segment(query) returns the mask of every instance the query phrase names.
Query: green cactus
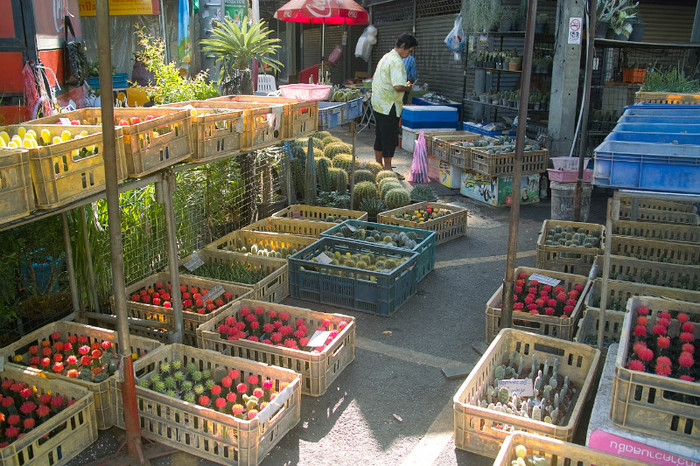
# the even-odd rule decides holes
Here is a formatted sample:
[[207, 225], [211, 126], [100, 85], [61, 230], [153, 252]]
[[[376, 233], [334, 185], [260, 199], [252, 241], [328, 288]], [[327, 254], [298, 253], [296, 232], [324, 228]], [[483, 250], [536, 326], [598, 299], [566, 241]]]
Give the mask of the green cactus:
[[[323, 150], [324, 146], [322, 140], [322, 138], [317, 138], [316, 136], [312, 136], [312, 143], [314, 148], [317, 148]], [[308, 145], [308, 138], [299, 138], [294, 141], [297, 145], [298, 145], [306, 152]]]
[[328, 137], [331, 137], [332, 135], [330, 132], [326, 131], [318, 131], [311, 136], [314, 138], [316, 138], [322, 140]]
[[[352, 154], [345, 154], [341, 153], [334, 156], [332, 162], [333, 167], [340, 168], [344, 170], [349, 173], [351, 169], [352, 165]], [[356, 159], [355, 164], [355, 168], [358, 168], [359, 165]]]
[[389, 190], [397, 188], [402, 188], [402, 186], [397, 180], [393, 181], [387, 182], [381, 184], [379, 188], [380, 196], [384, 201], [386, 196], [386, 195]]
[[297, 158], [292, 158], [290, 162], [291, 169], [292, 173], [292, 178], [295, 192], [298, 198], [303, 198], [303, 194], [305, 189], [305, 181], [304, 164], [303, 159]]
[[377, 174], [383, 170], [383, 166], [380, 164], [376, 162], [367, 162], [362, 165], [362, 168], [371, 171], [375, 176], [375, 178]]
[[341, 169], [330, 167], [328, 168], [328, 172], [330, 183], [331, 191], [333, 191], [337, 190], [337, 181], [338, 171]]
[[359, 210], [367, 212], [369, 217], [376, 218], [378, 213], [386, 210], [386, 206], [382, 200], [378, 198], [367, 198], [362, 200], [359, 204]]
[[367, 199], [377, 198], [378, 196], [377, 188], [375, 183], [368, 181], [364, 181], [355, 185], [354, 190], [354, 203], [353, 208], [357, 209], [362, 201], [362, 200]]
[[397, 175], [391, 170], [382, 170], [377, 174], [375, 178], [377, 182], [381, 181], [383, 179], [388, 177], [392, 177], [398, 179]]
[[324, 147], [324, 156], [332, 159], [337, 155], [343, 153], [352, 153], [352, 146], [348, 144], [341, 142], [335, 142], [331, 143]]
[[333, 169], [337, 170], [335, 182], [336, 191], [340, 194], [344, 194], [347, 192], [348, 178], [347, 172], [342, 169]]
[[322, 141], [324, 145], [325, 148], [328, 144], [338, 142], [342, 142], [342, 140], [334, 136], [327, 136], [322, 139]]
[[331, 191], [332, 189], [331, 179], [329, 175], [330, 159], [324, 157], [320, 157], [315, 159], [315, 163], [317, 178], [321, 191]]
[[410, 197], [413, 202], [418, 202], [429, 201], [433, 202], [438, 200], [437, 196], [433, 190], [429, 186], [425, 185], [415, 185], [410, 194]]
[[365, 181], [369, 181], [373, 183], [375, 182], [374, 175], [369, 170], [365, 170], [359, 169], [361, 170], [356, 170], [354, 173], [354, 179], [355, 183], [357, 183]]
[[384, 198], [385, 203], [389, 209], [393, 209], [404, 206], [410, 204], [410, 195], [403, 187], [390, 189], [387, 193]]
[[381, 189], [382, 186], [387, 183], [393, 183], [401, 185], [400, 181], [396, 178], [390, 177], [385, 177], [385, 178], [378, 180], [377, 181], [378, 187]]

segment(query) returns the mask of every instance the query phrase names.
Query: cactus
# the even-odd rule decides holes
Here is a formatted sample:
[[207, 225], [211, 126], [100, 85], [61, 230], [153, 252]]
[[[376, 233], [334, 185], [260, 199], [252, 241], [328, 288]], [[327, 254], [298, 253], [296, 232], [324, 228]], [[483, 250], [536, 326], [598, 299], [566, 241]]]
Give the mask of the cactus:
[[341, 169], [330, 167], [328, 169], [328, 174], [330, 182], [330, 185], [331, 191], [335, 191], [337, 188], [337, 177], [338, 171]]
[[[323, 150], [324, 146], [322, 140], [323, 139], [317, 138], [315, 135], [311, 137], [312, 141], [313, 147], [318, 149]], [[310, 138], [299, 138], [294, 141], [294, 142], [300, 146], [306, 152], [307, 147], [308, 145], [308, 139]]]
[[383, 166], [380, 164], [376, 162], [367, 162], [362, 165], [362, 168], [371, 171], [375, 176], [375, 178], [377, 174], [383, 170]]
[[394, 188], [389, 190], [386, 194], [384, 198], [385, 203], [389, 209], [393, 209], [404, 206], [410, 204], [410, 197], [407, 191], [403, 188]]
[[334, 169], [337, 170], [336, 176], [336, 180], [335, 184], [338, 194], [344, 194], [347, 192], [348, 178], [347, 172], [342, 169]]
[[382, 170], [377, 174], [375, 178], [377, 182], [381, 181], [383, 179], [388, 177], [392, 177], [398, 179], [397, 175], [391, 170]]
[[425, 185], [416, 185], [410, 193], [410, 197], [413, 202], [432, 201], [437, 201], [437, 196], [434, 192], [429, 186]]
[[290, 161], [291, 167], [294, 190], [298, 198], [303, 198], [303, 195], [305, 187], [305, 176], [304, 172], [303, 159], [294, 158]]
[[379, 212], [386, 210], [386, 206], [382, 200], [378, 198], [367, 198], [362, 200], [359, 204], [359, 210], [367, 212], [369, 217], [376, 218]]
[[324, 145], [325, 148], [328, 144], [338, 142], [342, 142], [342, 140], [334, 136], [327, 136], [322, 139], [322, 141]]
[[327, 131], [318, 131], [312, 135], [312, 137], [318, 139], [322, 140], [328, 137], [329, 137], [333, 135], [329, 132]]
[[354, 190], [354, 202], [353, 208], [358, 208], [363, 199], [367, 199], [378, 198], [378, 194], [376, 185], [372, 182], [368, 181], [364, 181], [359, 183], [355, 185]]
[[390, 189], [402, 188], [403, 190], [403, 187], [398, 180], [394, 180], [392, 181], [388, 181], [381, 184], [379, 188], [380, 196], [383, 200], [386, 200], [386, 195]]
[[352, 146], [348, 144], [341, 142], [335, 142], [327, 145], [324, 149], [324, 156], [332, 159], [337, 155], [343, 153], [352, 153]]
[[[317, 158], [324, 157], [324, 153], [322, 149], [314, 145], [313, 150], [313, 154], [314, 158]], [[305, 154], [307, 153], [308, 149], [304, 148]]]
[[[342, 153], [336, 155], [332, 160], [333, 167], [340, 168], [344, 170], [349, 173], [351, 171], [352, 163], [352, 154], [347, 154]], [[357, 169], [359, 165], [356, 159], [355, 164], [355, 168]]]
[[328, 169], [330, 168], [330, 160], [324, 157], [320, 157], [315, 160], [316, 170], [317, 174], [317, 178], [321, 191], [331, 191], [332, 187]]
[[373, 183], [375, 182], [374, 175], [368, 170], [356, 170], [354, 173], [354, 182], [357, 183], [365, 181], [369, 181]]

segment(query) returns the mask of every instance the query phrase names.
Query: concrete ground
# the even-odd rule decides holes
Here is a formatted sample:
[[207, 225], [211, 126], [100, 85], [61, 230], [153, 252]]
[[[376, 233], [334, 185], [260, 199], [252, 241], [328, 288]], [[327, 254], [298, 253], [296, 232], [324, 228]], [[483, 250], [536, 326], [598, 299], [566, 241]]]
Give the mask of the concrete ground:
[[[441, 201], [466, 207], [470, 213], [466, 235], [437, 247], [435, 269], [419, 284], [418, 292], [391, 317], [383, 317], [287, 298], [284, 303], [326, 312], [335, 312], [355, 316], [357, 325], [355, 359], [320, 397], [302, 396], [300, 423], [279, 441], [261, 463], [266, 466], [293, 465], [448, 465], [480, 466], [493, 464], [493, 459], [456, 449], [454, 437], [453, 398], [467, 375], [451, 380], [443, 375], [442, 368], [452, 366], [473, 366], [481, 356], [475, 349], [485, 340], [485, 304], [504, 279], [510, 209], [488, 206], [459, 195], [456, 191], [431, 182]], [[550, 217], [550, 202], [521, 206], [517, 265], [534, 266], [537, 236], [543, 221]], [[70, 464], [103, 464], [120, 457], [112, 454], [123, 434], [122, 430], [113, 430], [101, 433], [99, 442]], [[204, 460], [182, 453], [168, 454], [167, 448], [148, 446], [152, 464], [206, 464]], [[361, 161], [373, 160], [373, 130], [364, 130], [357, 136], [356, 149]], [[408, 176], [412, 155], [398, 148], [394, 162], [397, 171]], [[594, 196], [589, 221], [600, 222], [604, 220], [604, 196]], [[350, 143], [351, 139], [344, 127], [332, 132]], [[586, 422], [578, 428], [585, 440]]]

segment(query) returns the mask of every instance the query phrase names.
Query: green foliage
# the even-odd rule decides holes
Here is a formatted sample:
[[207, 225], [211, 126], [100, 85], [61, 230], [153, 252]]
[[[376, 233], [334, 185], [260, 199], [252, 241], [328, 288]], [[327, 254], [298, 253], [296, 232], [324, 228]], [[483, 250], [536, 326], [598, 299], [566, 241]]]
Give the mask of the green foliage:
[[281, 48], [279, 38], [268, 38], [272, 32], [263, 21], [250, 24], [246, 15], [240, 25], [227, 17], [224, 22], [218, 24], [212, 29], [210, 38], [201, 40], [202, 52], [213, 55], [216, 63], [220, 66], [221, 72], [220, 83], [224, 80], [232, 77], [234, 70], [244, 70], [248, 68], [251, 60], [256, 60], [266, 66], [270, 67], [276, 71], [280, 70], [282, 63], [270, 57]]
[[348, 193], [339, 193], [336, 191], [332, 191], [328, 192], [320, 192], [317, 197], [315, 204], [319, 206], [328, 207], [348, 209], [350, 208], [350, 197]]
[[326, 131], [318, 131], [311, 136], [317, 139], [324, 140], [325, 138], [332, 137], [332, 135], [330, 132]]
[[354, 182], [357, 183], [365, 181], [369, 181], [374, 183], [375, 179], [374, 175], [369, 170], [365, 170], [359, 169], [361, 170], [356, 170], [354, 173]]
[[380, 164], [376, 162], [367, 162], [362, 165], [362, 168], [366, 169], [372, 172], [375, 176], [375, 178], [377, 174], [383, 170], [383, 166]]
[[364, 181], [359, 183], [354, 186], [354, 204], [353, 208], [358, 208], [360, 203], [365, 199], [370, 199], [378, 197], [377, 187], [376, 187], [375, 183], [368, 181]]
[[[344, 170], [349, 173], [351, 171], [352, 163], [352, 155], [348, 154], [341, 154], [334, 155], [332, 162], [333, 167], [340, 168]], [[359, 165], [356, 159], [355, 164], [356, 169]]]
[[502, 5], [500, 0], [470, 0], [467, 4], [466, 15], [465, 13], [467, 31], [472, 32], [486, 32], [500, 23]]
[[391, 170], [382, 170], [375, 176], [375, 180], [379, 183], [382, 179], [386, 178], [391, 177], [398, 179], [397, 174]]
[[661, 92], [684, 93], [695, 93], [700, 92], [700, 81], [686, 76], [684, 70], [680, 65], [677, 67], [672, 67], [665, 70], [655, 70], [645, 75], [644, 83], [641, 89], [644, 92]]
[[352, 154], [352, 146], [348, 144], [341, 142], [333, 142], [324, 147], [324, 155], [331, 159], [337, 155], [343, 153], [348, 154]]
[[144, 63], [149, 71], [155, 75], [155, 84], [144, 88], [157, 104], [170, 103], [191, 100], [201, 100], [217, 96], [218, 92], [208, 79], [207, 71], [201, 71], [193, 77], [182, 77], [174, 62], [165, 63], [163, 59], [165, 55], [165, 44], [163, 39], [147, 35], [143, 29], [137, 29], [138, 42], [141, 50], [136, 53], [136, 58]]
[[402, 188], [394, 188], [389, 190], [386, 194], [384, 198], [385, 203], [389, 209], [393, 209], [404, 206], [410, 204], [410, 197], [408, 193], [405, 189], [401, 187]]
[[430, 201], [437, 201], [437, 196], [433, 190], [429, 186], [425, 185], [415, 185], [410, 193], [411, 201], [415, 202]]

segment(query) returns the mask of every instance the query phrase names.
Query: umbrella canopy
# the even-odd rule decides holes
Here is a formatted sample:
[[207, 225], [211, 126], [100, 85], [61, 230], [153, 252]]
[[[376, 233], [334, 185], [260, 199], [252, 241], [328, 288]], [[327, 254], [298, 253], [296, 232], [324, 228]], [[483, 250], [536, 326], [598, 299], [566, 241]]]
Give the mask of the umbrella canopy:
[[339, 25], [343, 24], [354, 25], [361, 25], [368, 24], [369, 17], [367, 11], [353, 0], [291, 0], [276, 11], [274, 17], [284, 21], [305, 23]]

